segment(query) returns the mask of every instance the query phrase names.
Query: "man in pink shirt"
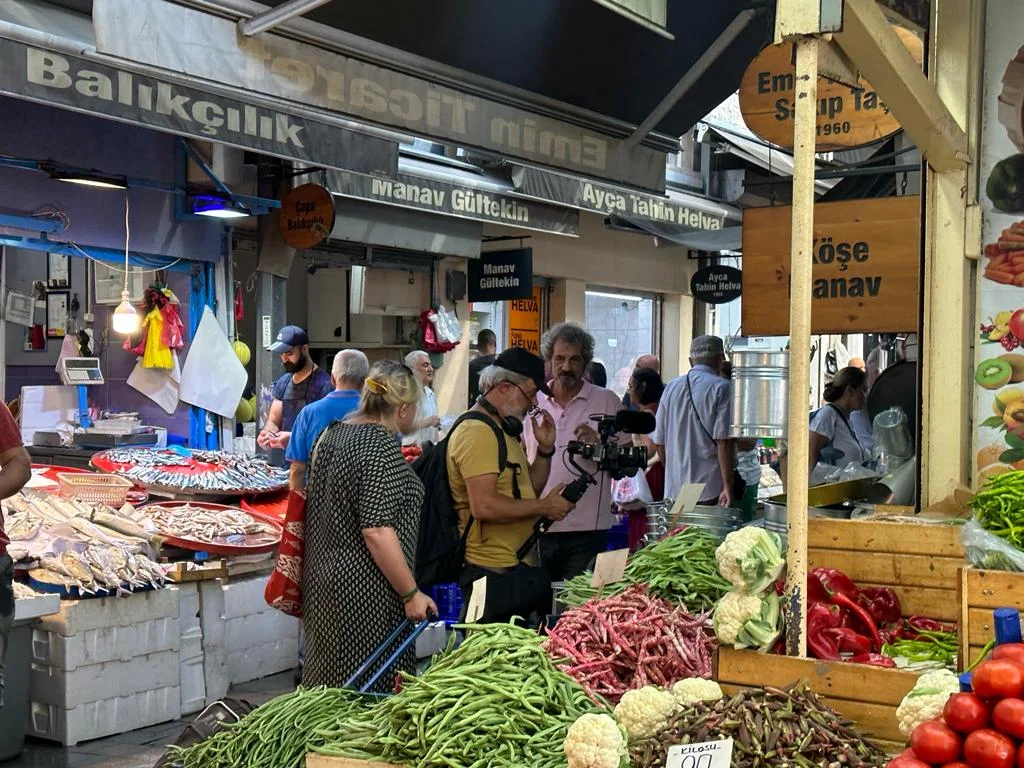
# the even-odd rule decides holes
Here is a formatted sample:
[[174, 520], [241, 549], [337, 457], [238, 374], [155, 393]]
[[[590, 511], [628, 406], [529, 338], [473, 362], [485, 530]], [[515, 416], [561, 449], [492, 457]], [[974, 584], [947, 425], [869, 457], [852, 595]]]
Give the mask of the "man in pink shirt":
[[[589, 416], [598, 414], [613, 415], [622, 408], [614, 392], [594, 385], [584, 379], [584, 372], [594, 357], [594, 338], [583, 328], [573, 323], [561, 323], [546, 331], [541, 342], [541, 352], [551, 372], [550, 396], [538, 393], [537, 400], [539, 408], [549, 413], [555, 421], [557, 437], [548, 481], [544, 493], [560, 483], [568, 483], [577, 477], [565, 457], [567, 443], [573, 440], [589, 443], [600, 442], [595, 423]], [[591, 485], [568, 517], [552, 526], [540, 541], [541, 561], [553, 581], [565, 580], [585, 571], [599, 552], [606, 549], [608, 531], [615, 522], [611, 507], [611, 478], [605, 473], [599, 473], [597, 485]], [[527, 419], [523, 439], [531, 462], [536, 455], [537, 444]], [[597, 469], [594, 463], [578, 458], [577, 462], [591, 473]], [[621, 441], [626, 442], [629, 436], [621, 436]]]

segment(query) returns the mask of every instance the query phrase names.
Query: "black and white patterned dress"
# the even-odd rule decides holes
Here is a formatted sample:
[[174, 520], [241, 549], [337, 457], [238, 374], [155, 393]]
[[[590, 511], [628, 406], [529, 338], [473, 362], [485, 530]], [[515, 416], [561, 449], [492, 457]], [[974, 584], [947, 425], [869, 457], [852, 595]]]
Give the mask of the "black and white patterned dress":
[[[406, 462], [393, 435], [380, 425], [336, 423], [328, 428], [314, 451], [307, 488], [303, 593], [303, 619], [307, 645], [302, 684], [339, 687], [405, 617], [403, 603], [375, 563], [363, 538], [363, 528], [391, 527], [395, 530], [407, 562], [413, 566], [424, 486]], [[389, 670], [373, 689], [379, 693], [393, 690], [394, 676]], [[402, 659], [396, 670], [411, 671], [416, 660], [412, 651]]]

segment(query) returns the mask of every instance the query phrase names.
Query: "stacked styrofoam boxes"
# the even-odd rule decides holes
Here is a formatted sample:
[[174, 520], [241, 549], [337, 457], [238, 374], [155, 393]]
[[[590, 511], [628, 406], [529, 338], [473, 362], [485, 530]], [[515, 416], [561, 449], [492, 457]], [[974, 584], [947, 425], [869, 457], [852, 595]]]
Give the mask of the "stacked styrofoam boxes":
[[206, 690], [204, 672], [204, 658], [200, 612], [200, 600], [198, 583], [179, 584], [180, 668], [181, 710], [183, 716], [201, 711], [206, 705]]
[[262, 678], [295, 668], [298, 660], [299, 621], [270, 607], [264, 598], [267, 575], [260, 575], [227, 582], [217, 580], [200, 583], [201, 629], [205, 661], [206, 698], [208, 704], [224, 696], [231, 685]]
[[29, 734], [71, 746], [83, 741], [119, 733], [180, 718], [181, 708], [179, 647], [181, 641], [177, 587], [119, 597], [62, 601], [59, 613], [43, 618], [33, 632]]

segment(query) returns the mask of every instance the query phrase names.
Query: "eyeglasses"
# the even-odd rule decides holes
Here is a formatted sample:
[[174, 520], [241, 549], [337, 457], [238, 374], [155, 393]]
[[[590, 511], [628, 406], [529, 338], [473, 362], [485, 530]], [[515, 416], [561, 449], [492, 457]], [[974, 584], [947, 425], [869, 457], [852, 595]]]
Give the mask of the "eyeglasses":
[[533, 414], [540, 410], [537, 400], [537, 394], [536, 390], [532, 395], [528, 395], [518, 384], [513, 384], [520, 392], [527, 401], [532, 407], [529, 409], [528, 414]]

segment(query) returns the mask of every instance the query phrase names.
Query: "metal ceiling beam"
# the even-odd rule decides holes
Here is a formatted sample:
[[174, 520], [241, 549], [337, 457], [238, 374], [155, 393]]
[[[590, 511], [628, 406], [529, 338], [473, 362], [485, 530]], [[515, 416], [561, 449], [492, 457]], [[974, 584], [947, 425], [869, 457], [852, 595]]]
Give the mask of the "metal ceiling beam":
[[664, 118], [742, 32], [760, 11], [756, 9], [745, 9], [738, 14], [654, 109], [624, 142], [625, 149], [630, 150], [640, 144], [647, 135], [651, 133]]
[[238, 25], [240, 33], [246, 37], [254, 36], [269, 30], [294, 18], [305, 14], [325, 4], [331, 0], [288, 0], [277, 7], [258, 14], [248, 19], [240, 19]]
[[834, 34], [834, 40], [846, 53], [889, 108], [930, 165], [938, 172], [961, 170], [970, 158], [967, 135], [945, 105], [936, 88], [912, 57], [874, 0], [845, 0], [843, 31]]

